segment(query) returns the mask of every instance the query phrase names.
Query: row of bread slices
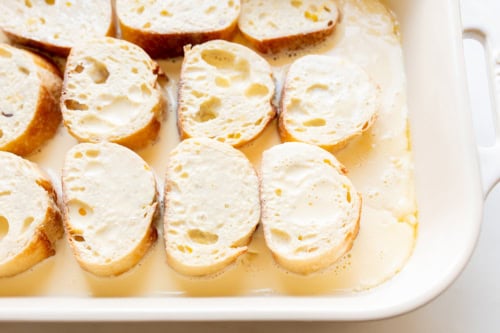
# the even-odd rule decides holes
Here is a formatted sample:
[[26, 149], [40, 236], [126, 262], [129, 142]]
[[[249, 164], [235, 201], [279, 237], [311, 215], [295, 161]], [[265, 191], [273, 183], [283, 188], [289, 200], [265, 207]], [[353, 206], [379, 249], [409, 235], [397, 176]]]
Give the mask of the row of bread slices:
[[[6, 44], [0, 45], [0, 82], [5, 88], [0, 93], [0, 149], [24, 156], [37, 148], [55, 132], [61, 119], [70, 133], [81, 142], [111, 141], [135, 149], [143, 146], [157, 137], [161, 124], [163, 110], [166, 104], [160, 83], [162, 74], [157, 64], [138, 46], [119, 39], [105, 37], [84, 42], [73, 48], [68, 58], [62, 82], [55, 67], [39, 56]], [[186, 47], [178, 88], [177, 113], [178, 127], [182, 138], [207, 137], [239, 147], [257, 137], [275, 116], [276, 111], [272, 101], [276, 90], [271, 67], [266, 60], [245, 46], [221, 40], [214, 40], [192, 47]], [[281, 96], [279, 129], [283, 140], [307, 142], [330, 150], [341, 147], [351, 138], [367, 130], [376, 118], [379, 107], [379, 88], [362, 68], [342, 58], [319, 55], [308, 55], [297, 60], [289, 68]]]
[[166, 175], [164, 205], [160, 205], [154, 174], [145, 161], [130, 149], [113, 143], [80, 143], [67, 152], [62, 172], [62, 198], [59, 203], [50, 181], [36, 165], [12, 153], [0, 151], [0, 276], [11, 276], [22, 272], [55, 253], [56, 242], [65, 232], [76, 259], [83, 269], [99, 276], [115, 276], [127, 271], [137, 264], [156, 240], [157, 234], [155, 219], [164, 206], [164, 236], [167, 262], [176, 271], [189, 276], [207, 276], [223, 270], [245, 252], [258, 223], [262, 221], [266, 242], [278, 264], [287, 270], [301, 274], [307, 274], [327, 268], [350, 249], [358, 232], [361, 207], [361, 198], [345, 174], [345, 170], [330, 153], [313, 145], [302, 143], [286, 143], [275, 146], [264, 152], [259, 177], [244, 154], [230, 145], [206, 138], [193, 138], [182, 141], [170, 154]]
[[245, 37], [261, 51], [277, 51], [285, 47], [297, 48], [323, 39], [332, 33], [339, 16], [335, 0], [277, 0], [273, 1], [255, 0], [194, 0], [187, 1], [177, 0], [89, 0], [85, 1], [69, 0], [2, 0], [0, 4], [0, 27], [14, 41], [45, 50], [51, 53], [67, 56], [72, 47], [81, 40], [116, 35], [115, 21], [117, 21], [123, 38], [141, 46], [153, 57], [167, 57], [181, 55], [185, 44], [196, 44], [215, 39], [230, 39], [238, 26]]

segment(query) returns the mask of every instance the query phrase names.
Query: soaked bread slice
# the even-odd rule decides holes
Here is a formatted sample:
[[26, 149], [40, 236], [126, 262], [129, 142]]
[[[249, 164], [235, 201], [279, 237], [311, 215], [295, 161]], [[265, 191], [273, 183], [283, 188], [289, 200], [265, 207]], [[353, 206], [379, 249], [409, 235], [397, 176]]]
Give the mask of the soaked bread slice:
[[50, 181], [35, 164], [16, 155], [8, 152], [0, 152], [0, 264], [0, 277], [13, 276], [29, 269], [36, 264], [55, 254], [56, 241], [62, 237], [63, 231], [61, 220], [61, 215], [56, 203], [56, 195]]
[[240, 0], [229, 0], [225, 1], [215, 0], [204, 1], [198, 0], [183, 1], [179, 0], [155, 0], [151, 1], [141, 0], [116, 0], [116, 10], [123, 38], [140, 46], [154, 58], [170, 57], [182, 55], [184, 46], [189, 44], [193, 45], [216, 39], [229, 39], [235, 31], [240, 10]]
[[261, 170], [262, 221], [266, 243], [278, 264], [289, 271], [305, 275], [327, 268], [351, 249], [358, 232], [361, 209], [361, 197], [345, 174], [345, 169], [330, 153], [316, 146], [303, 143], [292, 142], [278, 145], [266, 150], [263, 154]]
[[144, 146], [156, 138], [159, 130], [162, 110], [164, 105], [158, 82], [159, 66], [141, 48], [129, 42], [108, 37], [83, 42], [73, 48], [67, 62], [64, 78], [61, 106], [64, 123], [70, 133], [80, 141], [89, 142], [109, 141], [121, 144], [133, 149]]
[[329, 150], [342, 148], [352, 138], [359, 135], [370, 128], [376, 119], [380, 106], [380, 89], [361, 67], [345, 59], [319, 55], [309, 55], [295, 61], [290, 67], [284, 84], [281, 102], [281, 110], [279, 126], [282, 140], [287, 141], [299, 141], [317, 145]]
[[275, 116], [275, 110], [271, 103], [275, 89], [270, 65], [261, 57], [250, 49], [238, 44], [220, 40], [205, 43], [191, 48], [187, 47], [184, 61], [182, 65], [179, 91], [178, 114], [179, 128], [183, 138], [196, 137], [207, 137], [231, 144], [236, 147], [243, 145], [258, 136]]
[[266, 53], [275, 53], [284, 49], [299, 49], [322, 41], [328, 36], [332, 34], [339, 17], [339, 12], [335, 0], [325, 0], [321, 1], [311, 0], [276, 0], [272, 1], [258, 0], [242, 0], [242, 8], [238, 23], [239, 29], [248, 40], [260, 51]]
[[64, 220], [69, 242], [76, 258], [82, 268], [98, 276], [115, 276], [127, 271], [137, 264], [157, 239], [157, 233], [153, 220], [157, 212], [157, 195], [155, 178], [149, 166], [134, 152], [122, 146], [104, 141], [103, 143], [82, 143], [75, 146], [67, 152], [62, 174], [62, 181], [64, 205]]
[[1, 0], [0, 5], [0, 27], [11, 40], [18, 43], [41, 49], [48, 52], [63, 56], [67, 56], [74, 45], [82, 40], [114, 35], [114, 28], [111, 1], [107, 0], [88, 0], [84, 1], [72, 0]]
[[59, 71], [47, 60], [33, 53], [4, 44], [0, 44], [0, 96], [0, 150], [8, 151], [20, 155], [26, 155], [32, 152], [53, 136], [61, 122], [61, 114], [59, 106], [59, 100], [62, 82]]
[[165, 201], [165, 238], [168, 263], [176, 271], [186, 275], [201, 276], [213, 274], [223, 269], [247, 251], [247, 246], [260, 218], [259, 186], [257, 176], [252, 166], [244, 154], [229, 145], [207, 138], [184, 139], [171, 153], [166, 176]]

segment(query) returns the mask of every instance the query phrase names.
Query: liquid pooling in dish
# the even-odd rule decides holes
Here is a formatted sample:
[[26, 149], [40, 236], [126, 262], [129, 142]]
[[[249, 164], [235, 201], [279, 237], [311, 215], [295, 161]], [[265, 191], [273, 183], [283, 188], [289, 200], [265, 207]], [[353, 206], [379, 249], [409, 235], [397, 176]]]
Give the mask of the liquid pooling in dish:
[[[387, 281], [401, 270], [411, 254], [416, 240], [417, 212], [414, 194], [413, 163], [408, 133], [405, 78], [402, 52], [397, 23], [391, 13], [376, 0], [338, 0], [342, 15], [334, 34], [321, 44], [301, 51], [265, 56], [272, 66], [279, 91], [287, 68], [292, 61], [305, 54], [324, 54], [346, 57], [366, 70], [380, 87], [382, 94], [382, 107], [373, 127], [334, 155], [350, 170], [348, 175], [363, 198], [363, 204], [360, 231], [351, 251], [325, 272], [305, 277], [286, 272], [275, 264], [265, 245], [261, 228], [255, 233], [248, 252], [226, 271], [210, 279], [191, 279], [180, 276], [166, 265], [164, 244], [159, 240], [137, 267], [117, 278], [98, 278], [81, 270], [73, 257], [66, 240], [59, 241], [56, 255], [19, 276], [0, 280], [0, 295], [20, 295], [131, 296], [179, 295], [210, 296], [279, 294], [308, 295], [367, 290]], [[138, 152], [153, 168], [161, 185], [164, 177], [168, 153], [179, 142], [174, 109], [181, 59], [160, 61], [161, 66], [170, 79], [164, 90], [169, 100], [169, 108], [164, 117], [158, 142]], [[76, 142], [62, 125], [53, 139], [37, 153], [27, 157], [48, 171], [56, 186], [60, 189], [60, 172], [65, 154]], [[275, 120], [258, 139], [240, 148], [258, 169], [262, 151], [280, 142]], [[236, 36], [234, 41], [246, 43], [241, 36]], [[162, 223], [158, 220], [158, 231], [162, 232]]]

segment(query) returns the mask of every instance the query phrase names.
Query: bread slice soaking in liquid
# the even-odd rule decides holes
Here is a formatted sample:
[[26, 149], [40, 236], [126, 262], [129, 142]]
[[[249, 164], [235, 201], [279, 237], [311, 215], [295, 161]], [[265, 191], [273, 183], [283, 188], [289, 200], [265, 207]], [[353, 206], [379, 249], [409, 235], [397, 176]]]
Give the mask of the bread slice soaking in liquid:
[[0, 27], [11, 40], [18, 43], [43, 50], [61, 56], [67, 56], [73, 46], [82, 40], [115, 35], [111, 0], [1, 0], [0, 5]]
[[261, 170], [262, 221], [266, 243], [278, 264], [289, 271], [305, 275], [325, 269], [350, 250], [358, 233], [361, 208], [361, 197], [345, 174], [345, 169], [330, 153], [316, 146], [303, 143], [292, 142], [278, 145], [266, 150], [263, 154]]
[[219, 272], [233, 262], [241, 255], [247, 251], [247, 246], [260, 218], [259, 186], [256, 172], [244, 154], [227, 144], [205, 138], [193, 138], [184, 140], [171, 152], [166, 175], [165, 198], [165, 236], [167, 259], [170, 266], [179, 273], [191, 276], [205, 276]]
[[275, 110], [271, 102], [275, 90], [271, 67], [266, 60], [250, 49], [238, 44], [220, 40], [212, 41], [187, 49], [182, 66], [179, 90], [178, 115], [179, 129], [183, 138], [196, 137], [208, 137], [238, 147], [252, 140], [258, 136], [275, 116]]
[[240, 11], [240, 0], [234, 0], [223, 1], [217, 0], [152, 0], [117, 0], [116, 5], [117, 14], [123, 38], [140, 46], [154, 58], [162, 58], [182, 55], [184, 46], [189, 44], [193, 45], [216, 39], [230, 39], [237, 26], [237, 21]]
[[67, 236], [75, 257], [82, 268], [98, 276], [116, 276], [128, 271], [137, 264], [156, 240], [158, 235], [153, 221], [157, 213], [157, 192], [154, 174], [146, 162], [131, 150], [113, 143], [105, 142], [101, 143], [82, 143], [75, 146], [67, 152], [62, 174], [62, 181], [64, 205], [64, 219]]
[[0, 150], [7, 151], [24, 156], [38, 149], [49, 139], [53, 136], [60, 124], [62, 118], [59, 104], [62, 82], [61, 75], [55, 66], [47, 60], [31, 52], [16, 48], [9, 45], [0, 43], [0, 92]]
[[335, 0], [275, 0], [271, 1], [259, 0], [242, 0], [242, 11], [238, 23], [239, 29], [248, 40], [260, 51], [266, 53], [274, 53], [286, 49], [291, 50], [303, 48], [322, 41], [327, 37], [332, 34], [339, 18], [339, 12]]
[[360, 135], [369, 129], [375, 121], [380, 108], [380, 88], [360, 66], [346, 59], [335, 57], [319, 55], [308, 55], [297, 60], [290, 67], [285, 80], [281, 102], [281, 111], [279, 124], [280, 134], [283, 141], [298, 141], [317, 145], [329, 150], [334, 150], [342, 148], [353, 138]]
[[56, 241], [62, 237], [63, 231], [60, 212], [56, 202], [56, 194], [49, 179], [44, 174], [35, 164], [16, 155], [8, 152], [0, 152], [0, 277], [12, 276], [23, 272], [56, 253]]
[[159, 67], [140, 47], [126, 41], [105, 37], [86, 41], [74, 47], [69, 55], [65, 71], [61, 104], [64, 124], [72, 135], [80, 141], [85, 142], [109, 141], [121, 144], [133, 149], [142, 147], [156, 138], [160, 127], [162, 110], [164, 105], [158, 81]]

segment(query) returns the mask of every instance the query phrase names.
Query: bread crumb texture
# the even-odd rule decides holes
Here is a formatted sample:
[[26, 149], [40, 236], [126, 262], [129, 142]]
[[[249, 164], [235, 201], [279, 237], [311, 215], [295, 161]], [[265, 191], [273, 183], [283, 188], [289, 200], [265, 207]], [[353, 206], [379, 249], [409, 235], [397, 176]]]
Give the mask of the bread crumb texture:
[[126, 145], [131, 148], [139, 147], [156, 138], [160, 125], [160, 121], [163, 105], [158, 80], [159, 67], [141, 48], [129, 42], [108, 37], [84, 41], [73, 48], [67, 62], [64, 78], [61, 106], [64, 122], [70, 133], [81, 141], [87, 142], [110, 141]]
[[358, 232], [361, 209], [361, 198], [351, 182], [344, 174], [344, 169], [334, 156], [322, 149], [312, 145], [294, 142], [274, 146], [264, 152], [261, 169], [261, 194], [263, 210], [262, 220], [266, 242], [279, 265], [290, 271], [301, 274], [308, 274], [327, 268], [350, 250]]
[[166, 176], [165, 201], [165, 237], [168, 262], [172, 268], [183, 274], [197, 276], [213, 274], [223, 269], [236, 260], [238, 256], [246, 252], [248, 244], [260, 218], [259, 184], [255, 171], [245, 155], [228, 144], [205, 138], [184, 139], [171, 153]]
[[299, 141], [314, 144], [329, 149], [341, 147], [350, 139], [362, 133], [370, 128], [376, 119], [380, 107], [380, 89], [367, 73], [359, 66], [346, 59], [337, 57], [317, 55], [309, 55], [296, 60], [290, 67], [284, 85], [281, 104], [280, 129], [282, 138], [287, 141]]
[[135, 153], [127, 148], [113, 143], [104, 142], [102, 143], [82, 143], [75, 146], [67, 152], [62, 175], [65, 223], [68, 239], [78, 262], [82, 268], [96, 275], [105, 276], [119, 275], [136, 265], [156, 239], [156, 231], [153, 222], [157, 207], [156, 184], [154, 175], [147, 163]]
[[66, 56], [74, 45], [83, 40], [111, 35], [114, 33], [112, 14], [111, 1], [93, 0], [80, 1], [76, 0], [1, 0], [0, 5], [0, 27], [12, 38], [17, 42], [41, 48], [47, 51]]
[[205, 43], [186, 50], [184, 61], [182, 65], [178, 109], [179, 126], [184, 137], [207, 137], [236, 146], [240, 146], [258, 136], [275, 115], [275, 110], [271, 103], [275, 90], [271, 68], [266, 60], [250, 49], [238, 44], [220, 40]]

